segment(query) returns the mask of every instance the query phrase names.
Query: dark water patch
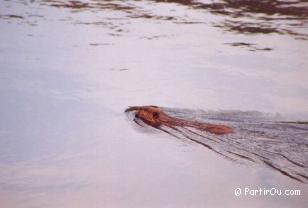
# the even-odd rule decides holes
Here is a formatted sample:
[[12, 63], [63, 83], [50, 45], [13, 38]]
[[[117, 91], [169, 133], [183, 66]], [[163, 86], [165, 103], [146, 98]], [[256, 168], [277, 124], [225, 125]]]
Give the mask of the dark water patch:
[[308, 8], [307, 1], [304, 0], [294, 1], [264, 0], [231, 0], [213, 1], [205, 3], [196, 1], [182, 0], [155, 0], [155, 2], [175, 3], [186, 6], [192, 9], [205, 10], [215, 15], [226, 17], [222, 21], [214, 23], [214, 26], [218, 27], [226, 31], [238, 33], [255, 34], [266, 34], [275, 33], [280, 35], [285, 34], [291, 35], [304, 40], [308, 35], [306, 32], [298, 31], [298, 28], [305, 29], [308, 23]]
[[[153, 127], [181, 140], [185, 139], [202, 146], [222, 156], [227, 159], [241, 163], [250, 162], [266, 166], [290, 178], [304, 183], [308, 183], [306, 175], [308, 171], [308, 123], [299, 124], [295, 123], [289, 124], [279, 122], [279, 117], [271, 116], [257, 112], [250, 112], [234, 111], [222, 112], [208, 113], [204, 111], [197, 111], [181, 109], [161, 108], [166, 113], [176, 120], [178, 119], [185, 120], [189, 123], [195, 120], [202, 123], [225, 125], [233, 128], [234, 132], [220, 135], [212, 133], [194, 126], [187, 127], [183, 126], [179, 126], [174, 123], [163, 120], [161, 124], [152, 126], [153, 121], [148, 123], [135, 112], [128, 110], [128, 113], [134, 114], [129, 116], [136, 123], [142, 127]], [[228, 119], [233, 116], [237, 119]]]
[[281, 121], [281, 123], [294, 124], [308, 124], [308, 121]]
[[95, 0], [86, 2], [80, 1], [73, 1], [53, 0], [42, 0], [42, 4], [58, 8], [62, 8], [69, 9], [73, 12], [86, 10], [87, 11], [92, 11], [94, 12], [102, 10], [109, 10], [122, 11], [129, 12], [129, 11], [134, 9], [135, 8], [127, 5], [122, 4], [126, 2], [116, 1], [99, 1]]
[[154, 40], [163, 38], [167, 38], [169, 36], [165, 35], [153, 35], [151, 36], [143, 36], [139, 38], [141, 39]]
[[10, 15], [0, 15], [0, 19], [5, 19], [3, 20], [12, 19], [24, 19], [24, 17], [20, 15], [8, 14]]
[[212, 1], [208, 3], [191, 0], [152, 0], [156, 2], [175, 3], [188, 6], [192, 8], [199, 9], [205, 9], [210, 11], [214, 13], [230, 15], [234, 17], [247, 16], [250, 14], [258, 14], [273, 15], [288, 16], [292, 17], [296, 19], [306, 19], [308, 15], [308, 8], [305, 0], [291, 1], [269, 0], [232, 0]]
[[117, 70], [121, 71], [127, 71], [129, 69], [125, 68], [122, 68]]
[[199, 24], [205, 24], [205, 22], [199, 21], [191, 21], [187, 20], [181, 21], [182, 20], [178, 20], [173, 22], [176, 24], [190, 25]]
[[115, 26], [111, 23], [106, 21], [100, 21], [90, 22], [80, 21], [76, 21], [75, 24], [85, 25], [89, 25], [102, 26], [112, 28]]
[[227, 31], [234, 32], [242, 34], [270, 34], [274, 33], [279, 34], [283, 34], [284, 32], [280, 29], [272, 26], [268, 26], [268, 24], [266, 23], [254, 23], [240, 22], [236, 20], [233, 21], [229, 20], [227, 21], [226, 21], [221, 24], [218, 23], [215, 27], [218, 27], [223, 29]]
[[89, 43], [90, 46], [108, 46], [112, 44], [109, 43]]
[[109, 70], [113, 71], [128, 71], [130, 69], [126, 68], [113, 68]]
[[134, 10], [135, 10], [135, 7], [127, 5], [128, 4], [123, 5], [124, 2], [118, 1], [109, 1], [111, 2], [105, 1], [92, 1], [94, 2], [93, 5], [97, 8], [102, 9], [106, 9], [118, 11], [124, 11], [128, 13], [129, 13]]
[[27, 16], [31, 18], [33, 17], [36, 18], [44, 18], [44, 16], [42, 15], [37, 14], [27, 13]]
[[268, 22], [250, 23], [252, 22], [240, 22], [236, 20], [232, 21], [230, 20], [226, 20], [225, 22], [214, 24], [214, 27], [220, 28], [226, 31], [241, 34], [251, 35], [256, 34], [272, 34], [285, 35], [289, 35], [294, 36], [295, 39], [302, 40], [307, 40], [308, 36], [307, 34], [294, 31], [289, 27], [287, 27], [291, 29], [286, 29], [282, 27], [277, 27], [273, 25], [269, 25]]
[[102, 20], [104, 21], [85, 22], [87, 21], [75, 21], [74, 24], [79, 25], [83, 25], [99, 27], [105, 28], [111, 31], [108, 34], [108, 35], [117, 37], [122, 36], [126, 33], [130, 32], [129, 31], [129, 30], [122, 29], [120, 24], [118, 22], [114, 22], [106, 20]]
[[270, 48], [260, 48], [256, 46], [256, 44], [241, 42], [234, 42], [232, 43], [226, 43], [224, 44], [229, 45], [231, 46], [245, 48], [249, 50], [250, 51], [270, 51], [274, 49]]
[[109, 33], [107, 34], [114, 37], [118, 37], [122, 36], [122, 34], [116, 33]]
[[[211, 21], [212, 26], [219, 28], [224, 31], [236, 34], [254, 35], [261, 34], [265, 35], [269, 34], [284, 35], [288, 35], [293, 37], [298, 40], [308, 40], [308, 34], [306, 30], [308, 23], [308, 6], [306, 1], [289, 1], [267, 0], [230, 0], [203, 2], [185, 0], [181, 0], [125, 1], [102, 1], [94, 0], [85, 2], [83, 1], [44, 0], [40, 3], [56, 8], [66, 9], [72, 12], [86, 11], [98, 13], [109, 10], [121, 13], [121, 18], [130, 19], [142, 19], [154, 21], [164, 21], [171, 22], [175, 24], [189, 25], [198, 24], [207, 24], [205, 18], [207, 14], [202, 17], [194, 18], [184, 13], [179, 12], [181, 7], [187, 7], [187, 11], [191, 12], [198, 11], [205, 11], [219, 18], [215, 21]], [[163, 15], [147, 8], [148, 2], [155, 2], [161, 5], [170, 3], [175, 4], [173, 12]], [[271, 49], [267, 47], [260, 49], [252, 49], [253, 51], [262, 50], [267, 51]], [[90, 24], [97, 25], [98, 20], [95, 20]]]
[[86, 3], [79, 1], [63, 1], [51, 0], [47, 0], [49, 1], [45, 1], [48, 2], [50, 6], [60, 8], [68, 8], [78, 10], [85, 9], [89, 9], [93, 7], [88, 3]]
[[100, 1], [94, 0], [86, 2], [78, 1], [73, 1], [51, 0], [42, 0], [42, 4], [57, 8], [61, 8], [68, 9], [72, 12], [86, 11], [95, 12], [100, 12], [104, 10], [108, 10], [120, 12], [126, 15], [126, 19], [144, 19], [164, 21], [172, 21], [178, 23], [178, 24], [182, 22], [185, 24], [191, 24], [195, 21], [184, 20], [186, 19], [178, 17], [169, 15], [158, 15], [153, 13], [145, 8], [135, 5], [136, 2], [116, 1]]
[[4, 15], [0, 15], [0, 19], [7, 20], [15, 20], [13, 19], [17, 20], [21, 20], [25, 18], [24, 17], [20, 15], [10, 14], [6, 14]]
[[163, 16], [159, 15], [147, 14], [138, 14], [136, 13], [128, 16], [131, 18], [135, 18], [140, 19], [138, 18], [147, 19], [160, 20], [169, 21], [173, 21], [177, 20], [177, 18], [172, 16]]

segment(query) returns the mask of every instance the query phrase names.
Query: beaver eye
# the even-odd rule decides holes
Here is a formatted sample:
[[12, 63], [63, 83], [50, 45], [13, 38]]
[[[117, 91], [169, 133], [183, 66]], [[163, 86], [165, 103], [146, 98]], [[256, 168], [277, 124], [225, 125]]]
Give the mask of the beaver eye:
[[159, 114], [156, 112], [155, 112], [152, 114], [154, 119], [158, 119], [159, 118]]

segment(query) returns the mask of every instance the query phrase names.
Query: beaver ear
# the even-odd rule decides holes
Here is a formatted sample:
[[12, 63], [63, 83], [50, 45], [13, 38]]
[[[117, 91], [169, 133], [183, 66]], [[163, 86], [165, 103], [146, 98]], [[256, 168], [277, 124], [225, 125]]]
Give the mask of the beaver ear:
[[159, 113], [157, 112], [153, 112], [153, 114], [152, 114], [154, 119], [158, 119], [159, 117]]

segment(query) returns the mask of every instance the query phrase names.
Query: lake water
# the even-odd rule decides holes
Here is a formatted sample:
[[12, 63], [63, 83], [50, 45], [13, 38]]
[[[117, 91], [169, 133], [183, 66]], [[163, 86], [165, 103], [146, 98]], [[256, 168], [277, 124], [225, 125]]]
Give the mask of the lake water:
[[[308, 1], [247, 0], [229, 1], [158, 0], [120, 1], [6, 0], [0, 2], [0, 167], [0, 205], [5, 208], [64, 207], [214, 207], [304, 207], [308, 204], [308, 185], [261, 165], [242, 164], [229, 161], [214, 152], [188, 141], [182, 141], [162, 132], [140, 127], [127, 118], [124, 111], [128, 106], [148, 104], [180, 109], [205, 110], [227, 110], [258, 111], [278, 117], [285, 121], [308, 121]], [[234, 191], [236, 187], [255, 189], [301, 189], [301, 196], [235, 196]], [[306, 158], [307, 151], [301, 155]]]

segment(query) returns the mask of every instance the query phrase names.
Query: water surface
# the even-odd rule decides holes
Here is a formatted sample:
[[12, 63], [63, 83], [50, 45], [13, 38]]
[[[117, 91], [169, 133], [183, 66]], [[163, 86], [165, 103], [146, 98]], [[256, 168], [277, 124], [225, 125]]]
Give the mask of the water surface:
[[[0, 113], [0, 202], [3, 207], [185, 207], [224, 207], [227, 203], [231, 207], [245, 206], [254, 207], [304, 207], [308, 202], [308, 191], [307, 184], [295, 180], [265, 166], [240, 164], [225, 159], [218, 154], [193, 143], [176, 139], [170, 135], [138, 127], [128, 119], [123, 112], [127, 106], [151, 104], [181, 109], [224, 110], [258, 111], [280, 116], [285, 121], [308, 121], [308, 41], [308, 6], [306, 1], [193, 1], [187, 0], [143, 1], [109, 1], [15, 0], [0, 2], [0, 92], [1, 96]], [[234, 197], [235, 187], [301, 189], [302, 196], [278, 197]], [[298, 154], [304, 159], [306, 154]]]

